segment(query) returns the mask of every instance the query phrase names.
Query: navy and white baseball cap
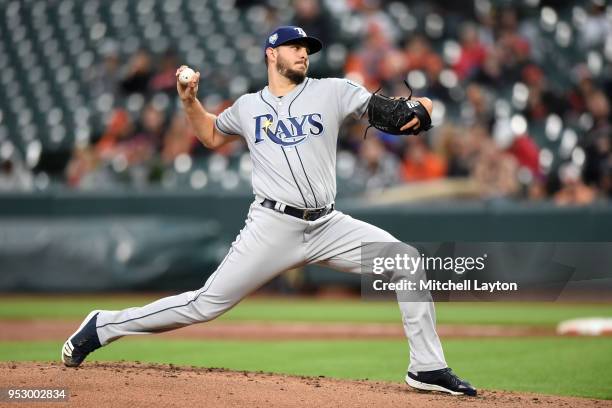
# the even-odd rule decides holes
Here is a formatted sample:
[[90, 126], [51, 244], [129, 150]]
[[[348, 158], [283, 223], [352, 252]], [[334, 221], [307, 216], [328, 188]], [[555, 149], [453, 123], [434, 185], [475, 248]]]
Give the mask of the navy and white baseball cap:
[[322, 49], [322, 44], [320, 40], [314, 37], [309, 37], [302, 28], [295, 26], [280, 26], [269, 35], [264, 48], [264, 53], [267, 48], [275, 48], [281, 45], [289, 43], [295, 40], [301, 40], [305, 42], [308, 49], [308, 54], [314, 54]]

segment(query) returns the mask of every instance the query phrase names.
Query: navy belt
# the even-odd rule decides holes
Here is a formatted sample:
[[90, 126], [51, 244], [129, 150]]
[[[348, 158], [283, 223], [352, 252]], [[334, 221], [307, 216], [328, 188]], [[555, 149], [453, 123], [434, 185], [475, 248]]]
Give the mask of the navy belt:
[[330, 213], [334, 210], [334, 204], [329, 205], [331, 206], [315, 209], [300, 209], [271, 200], [265, 198], [261, 203], [262, 206], [266, 208], [275, 210], [282, 213], [304, 220], [309, 221], [314, 221]]

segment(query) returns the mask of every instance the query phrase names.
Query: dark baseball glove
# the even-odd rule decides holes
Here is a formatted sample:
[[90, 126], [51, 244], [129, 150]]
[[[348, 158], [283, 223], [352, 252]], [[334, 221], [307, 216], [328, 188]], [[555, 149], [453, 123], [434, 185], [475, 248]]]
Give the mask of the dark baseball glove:
[[[368, 117], [370, 125], [388, 134], [401, 135], [408, 135], [417, 134], [431, 128], [431, 118], [427, 110], [419, 101], [411, 100], [412, 90], [409, 97], [396, 97], [392, 98], [375, 92], [370, 99], [367, 108]], [[405, 130], [400, 129], [416, 116], [419, 120], [419, 125]]]

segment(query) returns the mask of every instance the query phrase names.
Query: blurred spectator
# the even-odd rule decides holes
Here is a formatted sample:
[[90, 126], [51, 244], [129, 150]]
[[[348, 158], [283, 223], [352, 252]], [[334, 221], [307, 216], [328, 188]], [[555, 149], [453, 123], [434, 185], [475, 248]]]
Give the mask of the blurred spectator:
[[547, 199], [547, 188], [544, 177], [540, 176], [541, 177], [535, 177], [527, 186], [527, 198], [531, 201], [541, 201]]
[[496, 46], [504, 77], [513, 82], [517, 81], [521, 79], [521, 70], [528, 64], [531, 53], [531, 47], [529, 41], [518, 31], [518, 17], [515, 8], [504, 8], [500, 15], [498, 30], [498, 36]]
[[592, 74], [586, 64], [580, 64], [574, 68], [573, 76], [577, 84], [568, 92], [568, 104], [576, 116], [587, 109], [587, 100], [589, 100], [592, 94], [598, 89], [593, 79]]
[[533, 140], [528, 134], [523, 134], [515, 137], [507, 151], [515, 157], [519, 165], [530, 170], [531, 174], [535, 176], [540, 175], [539, 158], [539, 148]]
[[507, 81], [515, 82], [520, 80], [523, 68], [529, 63], [530, 51], [530, 47], [529, 43], [515, 32], [511, 31], [502, 31], [499, 36], [496, 47], [500, 60], [503, 75]]
[[585, 185], [580, 178], [580, 171], [578, 167], [571, 163], [567, 163], [559, 169], [559, 174], [561, 182], [561, 188], [554, 196], [554, 202], [558, 205], [586, 205], [592, 203], [596, 198], [596, 192], [590, 187]]
[[163, 138], [163, 146], [161, 154], [162, 161], [166, 164], [172, 163], [176, 157], [182, 154], [191, 154], [195, 144], [199, 143], [191, 130], [186, 117], [183, 113], [176, 113], [173, 117], [169, 127]]
[[471, 126], [476, 125], [482, 126], [490, 131], [493, 125], [494, 120], [492, 108], [493, 108], [492, 97], [479, 85], [475, 83], [471, 83], [467, 86], [466, 93], [467, 103], [464, 104], [461, 114], [464, 124]]
[[458, 60], [453, 67], [460, 79], [465, 79], [476, 73], [480, 69], [484, 62], [486, 57], [486, 51], [485, 47], [480, 41], [478, 31], [476, 27], [473, 23], [465, 23], [461, 30], [461, 50]]
[[589, 0], [584, 3], [587, 3], [588, 15], [587, 19], [579, 28], [581, 45], [586, 48], [594, 47], [602, 45], [605, 39], [612, 34], [612, 23], [610, 19], [606, 14], [606, 0]]
[[379, 69], [383, 60], [393, 48], [389, 40], [380, 28], [372, 26], [368, 33], [362, 46], [348, 56], [345, 66], [345, 71], [347, 75], [358, 76], [365, 87], [372, 90], [379, 88], [381, 81]]
[[608, 155], [608, 159], [606, 163], [604, 169], [602, 176], [602, 181], [601, 185], [602, 187], [603, 193], [608, 199], [612, 199], [612, 153]]
[[84, 176], [90, 174], [89, 180], [96, 176], [100, 176], [96, 172], [102, 164], [111, 163], [115, 169], [120, 172], [132, 166], [142, 165], [154, 158], [155, 154], [160, 151], [165, 130], [165, 114], [152, 104], [147, 104], [142, 112], [140, 120], [135, 127], [127, 111], [120, 109], [115, 110], [110, 116], [105, 132], [94, 148], [88, 148], [76, 149], [68, 166], [67, 173], [68, 179], [71, 186], [84, 188], [83, 180]]
[[130, 142], [131, 148], [134, 149], [134, 153], [139, 157], [138, 161], [148, 158], [152, 154], [161, 150], [166, 121], [166, 113], [152, 103], [149, 103], [145, 107], [142, 114], [134, 136]]
[[514, 157], [507, 153], [501, 152], [492, 141], [489, 140], [482, 143], [480, 147], [480, 152], [477, 157], [472, 176], [481, 188], [484, 198], [507, 198], [516, 196], [519, 191], [519, 184], [517, 178], [518, 165]]
[[425, 70], [432, 65], [436, 65], [437, 66], [441, 64], [441, 58], [437, 53], [433, 51], [429, 42], [423, 35], [417, 34], [410, 37], [404, 48], [406, 70], [409, 71], [417, 69], [421, 70]]
[[122, 109], [117, 109], [112, 112], [109, 118], [108, 124], [103, 135], [96, 145], [95, 148], [98, 155], [104, 160], [111, 160], [117, 153], [117, 147], [121, 142], [130, 138], [134, 131], [134, 127], [128, 112]]
[[[444, 68], [444, 64], [442, 58], [432, 48], [428, 40], [422, 35], [416, 34], [409, 39], [404, 48], [404, 55], [405, 61], [403, 65], [405, 67], [403, 73], [415, 70], [419, 70], [423, 71], [426, 77], [427, 85], [427, 95], [432, 98], [436, 98], [445, 100], [449, 100], [448, 88], [439, 83], [440, 74]], [[396, 75], [398, 78], [397, 83], [401, 83], [406, 75]]]
[[529, 93], [527, 102], [527, 106], [524, 112], [527, 119], [534, 120], [544, 120], [549, 114], [554, 113], [562, 117], [566, 109], [566, 100], [551, 89], [543, 71], [534, 64], [530, 64], [523, 69], [522, 76], [523, 82], [527, 85]]
[[117, 93], [117, 88], [120, 81], [120, 62], [116, 47], [113, 43], [108, 43], [102, 48], [103, 58], [101, 63], [90, 66], [85, 74], [85, 79], [88, 84], [92, 97], [96, 98], [104, 93], [114, 95]]
[[292, 25], [300, 26], [310, 36], [320, 39], [324, 44], [328, 44], [332, 42], [331, 32], [333, 33], [332, 23], [329, 18], [328, 14], [321, 12], [321, 5], [319, 0], [294, 0], [293, 4], [295, 10], [295, 14]]
[[446, 164], [443, 159], [431, 151], [423, 139], [418, 136], [413, 136], [406, 139], [406, 147], [404, 153], [403, 161], [400, 168], [402, 179], [407, 182], [424, 181], [440, 178], [446, 174]]
[[498, 23], [497, 29], [501, 31], [516, 32], [518, 28], [518, 17], [516, 9], [509, 7], [505, 7], [500, 10], [499, 14]]
[[368, 33], [375, 31], [379, 32], [385, 39], [386, 42], [393, 43], [397, 41], [398, 37], [398, 32], [394, 23], [383, 9], [382, 1], [378, 0], [352, 0], [350, 2], [355, 10], [359, 12], [357, 16], [363, 18], [365, 30]]
[[127, 142], [133, 135], [134, 128], [128, 112], [122, 109], [115, 109], [110, 116], [105, 130], [99, 141], [93, 146], [77, 146], [73, 152], [70, 160], [66, 168], [66, 178], [70, 187], [82, 189], [93, 189], [104, 183], [110, 183], [114, 177], [108, 173], [105, 165], [111, 163], [120, 164], [125, 162], [125, 166], [128, 166], [125, 147]]
[[360, 147], [357, 165], [355, 172], [355, 179], [364, 181], [366, 189], [381, 189], [396, 184], [398, 180], [397, 167], [397, 162], [394, 156], [387, 152], [383, 144], [377, 136], [370, 136], [364, 140]]
[[494, 44], [495, 40], [495, 31], [498, 26], [497, 15], [498, 13], [496, 9], [492, 7], [487, 9], [480, 9], [477, 7], [475, 7], [478, 33], [478, 37], [483, 45], [487, 48], [492, 48]]
[[279, 10], [267, 1], [263, 1], [261, 5], [264, 11], [263, 18], [258, 29], [259, 32], [265, 35], [273, 30], [280, 25], [283, 25], [284, 22], [282, 22], [279, 14]]
[[439, 148], [447, 163], [447, 177], [465, 177], [469, 176], [473, 167], [477, 152], [473, 137], [471, 133], [451, 125], [445, 125], [439, 131]]
[[120, 84], [121, 89], [124, 94], [140, 93], [145, 94], [149, 89], [149, 82], [153, 74], [152, 62], [150, 54], [144, 50], [140, 50], [131, 58], [122, 77]]
[[506, 86], [512, 83], [509, 78], [506, 78], [503, 74], [503, 70], [501, 64], [501, 56], [502, 52], [497, 48], [494, 47], [489, 50], [482, 65], [475, 72], [473, 78], [474, 81], [487, 86], [492, 89], [496, 89], [500, 87]]
[[165, 92], [174, 96], [176, 92], [176, 76], [175, 76], [177, 69], [181, 64], [179, 64], [177, 56], [174, 51], [168, 50], [163, 55], [159, 64], [160, 67], [157, 73], [155, 73], [150, 82], [150, 89], [154, 92]]
[[406, 62], [405, 57], [401, 51], [395, 49], [391, 49], [379, 60], [379, 66], [376, 70], [379, 74], [380, 79], [388, 86], [394, 84], [401, 84], [405, 76], [406, 68]]
[[607, 175], [609, 166], [610, 155], [612, 155], [611, 141], [612, 135], [612, 125], [610, 119], [610, 104], [606, 95], [600, 91], [596, 91], [587, 102], [588, 110], [592, 116], [593, 124], [591, 128], [587, 133], [583, 143], [586, 156], [584, 171], [585, 183], [599, 187], [603, 187], [604, 179]]
[[[368, 128], [368, 124], [364, 121], [355, 120], [350, 118], [343, 123], [340, 129], [338, 140], [338, 145], [340, 149], [347, 150], [355, 155], [357, 154], [366, 134], [366, 129]], [[370, 128], [367, 134], [373, 134], [375, 129]]]
[[87, 147], [78, 147], [74, 150], [73, 155], [66, 168], [66, 175], [69, 186], [75, 188], [90, 189], [95, 187], [94, 174], [100, 165], [100, 161], [94, 149]]
[[18, 159], [17, 157], [0, 157], [0, 191], [30, 191], [33, 186], [32, 174], [23, 161]]

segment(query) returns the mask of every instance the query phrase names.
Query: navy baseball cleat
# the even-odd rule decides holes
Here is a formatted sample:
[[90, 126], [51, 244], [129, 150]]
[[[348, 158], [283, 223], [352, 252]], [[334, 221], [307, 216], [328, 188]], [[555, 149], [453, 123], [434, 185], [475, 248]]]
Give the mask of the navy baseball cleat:
[[437, 391], [449, 393], [453, 395], [460, 395], [477, 396], [477, 390], [466, 381], [462, 380], [454, 374], [450, 368], [441, 369], [432, 371], [421, 371], [416, 374], [409, 372], [406, 376], [405, 380], [408, 385], [419, 390], [432, 391]]
[[89, 354], [102, 346], [101, 345], [97, 334], [96, 327], [97, 317], [100, 311], [98, 310], [94, 310], [86, 317], [77, 330], [64, 344], [62, 350], [61, 358], [65, 366], [70, 367], [78, 367]]

